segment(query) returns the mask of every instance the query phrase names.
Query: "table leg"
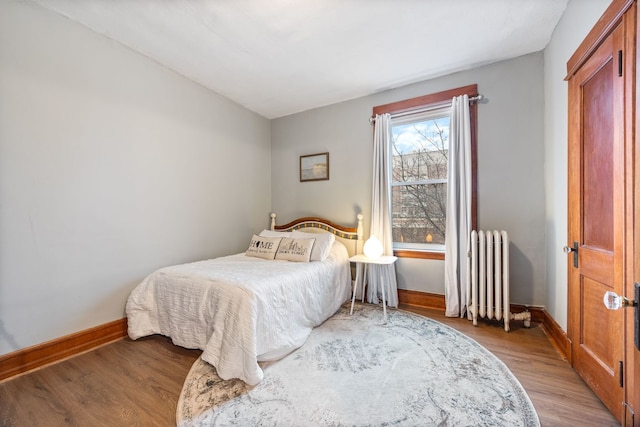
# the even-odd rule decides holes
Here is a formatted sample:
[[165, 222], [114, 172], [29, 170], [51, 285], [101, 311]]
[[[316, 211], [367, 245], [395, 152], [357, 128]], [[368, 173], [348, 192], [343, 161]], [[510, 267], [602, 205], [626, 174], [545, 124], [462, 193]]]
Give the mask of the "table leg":
[[355, 300], [357, 287], [358, 285], [358, 281], [360, 278], [360, 272], [362, 267], [362, 263], [356, 263], [356, 275], [353, 288], [353, 292], [351, 304], [350, 315], [354, 314], [353, 313], [354, 304]]
[[381, 266], [380, 270], [380, 279], [381, 277], [380, 283], [382, 296], [383, 306], [383, 315], [384, 323], [386, 323], [387, 319], [386, 307], [385, 292], [386, 280], [384, 280], [386, 271], [383, 274], [382, 270], [386, 270], [385, 269], [386, 266]]
[[368, 264], [364, 264], [363, 270], [362, 285], [362, 301], [364, 304], [366, 295], [365, 294], [365, 282], [367, 279], [367, 274], [369, 269], [369, 265]]

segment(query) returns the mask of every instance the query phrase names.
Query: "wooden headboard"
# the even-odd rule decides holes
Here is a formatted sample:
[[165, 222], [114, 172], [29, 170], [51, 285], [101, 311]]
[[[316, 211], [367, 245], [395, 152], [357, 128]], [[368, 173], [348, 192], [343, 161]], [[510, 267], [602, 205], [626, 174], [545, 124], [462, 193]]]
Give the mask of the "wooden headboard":
[[300, 230], [306, 232], [316, 233], [327, 232], [334, 234], [337, 240], [344, 244], [350, 256], [362, 253], [363, 245], [363, 214], [357, 214], [357, 227], [348, 227], [335, 224], [325, 219], [316, 217], [308, 217], [300, 218], [283, 225], [276, 225], [276, 214], [271, 212], [271, 230], [278, 231], [285, 231]]

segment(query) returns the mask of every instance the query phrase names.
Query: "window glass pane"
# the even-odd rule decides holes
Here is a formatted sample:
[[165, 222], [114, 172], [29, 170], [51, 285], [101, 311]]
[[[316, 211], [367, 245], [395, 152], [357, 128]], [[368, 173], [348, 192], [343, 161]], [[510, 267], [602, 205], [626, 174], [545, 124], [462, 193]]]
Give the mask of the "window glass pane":
[[449, 116], [426, 120], [422, 120], [411, 123], [392, 126], [392, 182], [412, 182], [447, 178], [449, 123]]
[[394, 242], [426, 244], [444, 244], [445, 238], [447, 183], [438, 183], [436, 184], [418, 184], [398, 185], [392, 187], [392, 230]]
[[444, 245], [445, 237], [447, 184], [449, 121], [448, 111], [441, 111], [426, 117], [417, 117], [412, 121], [405, 118], [392, 125], [392, 221], [393, 241], [397, 243], [425, 245]]

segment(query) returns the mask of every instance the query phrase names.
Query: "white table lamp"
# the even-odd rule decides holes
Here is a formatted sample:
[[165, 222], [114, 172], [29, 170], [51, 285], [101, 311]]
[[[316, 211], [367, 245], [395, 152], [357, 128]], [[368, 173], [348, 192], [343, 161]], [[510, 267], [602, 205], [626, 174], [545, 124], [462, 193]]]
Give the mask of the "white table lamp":
[[380, 257], [383, 253], [383, 248], [382, 244], [375, 236], [371, 235], [369, 239], [365, 243], [363, 249], [364, 254], [369, 258], [375, 259]]

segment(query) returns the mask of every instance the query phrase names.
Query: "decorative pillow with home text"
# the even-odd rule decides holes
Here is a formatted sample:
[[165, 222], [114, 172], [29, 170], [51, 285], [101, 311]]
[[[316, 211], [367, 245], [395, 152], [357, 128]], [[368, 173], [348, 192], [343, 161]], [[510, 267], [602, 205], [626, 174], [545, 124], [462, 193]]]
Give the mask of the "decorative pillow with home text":
[[270, 237], [265, 237], [259, 236], [254, 234], [250, 242], [249, 247], [245, 253], [246, 256], [249, 256], [261, 258], [269, 260], [273, 260], [276, 254], [282, 238]]

